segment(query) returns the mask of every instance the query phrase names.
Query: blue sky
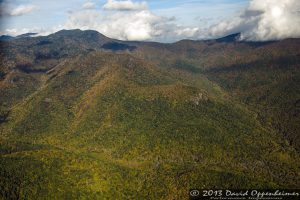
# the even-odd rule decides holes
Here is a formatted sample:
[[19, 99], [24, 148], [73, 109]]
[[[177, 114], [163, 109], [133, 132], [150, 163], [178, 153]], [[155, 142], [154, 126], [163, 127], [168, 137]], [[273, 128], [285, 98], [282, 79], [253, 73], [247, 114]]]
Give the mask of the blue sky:
[[[190, 0], [186, 1], [182, 0], [163, 0], [161, 1], [155, 0], [149, 1], [150, 5], [154, 12], [160, 15], [170, 16], [168, 17], [174, 16], [182, 23], [190, 25], [197, 25], [204, 20], [209, 19], [210, 21], [214, 20], [218, 20], [231, 17], [239, 12], [247, 6], [249, 2], [248, 0]], [[203, 20], [198, 20], [202, 18]]]
[[[249, 33], [261, 26], [259, 23], [266, 19], [268, 12], [271, 13], [270, 24], [276, 26], [275, 20], [279, 20], [272, 15], [277, 9], [279, 14], [288, 14], [292, 8], [299, 8], [299, 3], [295, 0], [189, 0], [147, 0], [143, 1], [135, 0], [1, 0], [1, 34], [8, 34], [15, 35], [30, 31], [46, 34], [54, 32], [60, 29], [70, 29], [74, 28], [87, 29], [94, 29], [107, 35], [118, 39], [131, 40], [175, 40], [187, 38], [198, 39], [225, 34], [229, 34], [237, 31]], [[250, 9], [260, 11], [267, 14], [254, 16], [248, 16], [246, 11]], [[290, 23], [291, 27], [297, 23], [300, 15], [293, 16], [295, 20]], [[270, 32], [262, 38], [269, 36], [275, 37], [279, 34]], [[267, 27], [268, 29], [280, 28], [280, 26], [276, 27]], [[250, 17], [254, 19], [249, 22]]]

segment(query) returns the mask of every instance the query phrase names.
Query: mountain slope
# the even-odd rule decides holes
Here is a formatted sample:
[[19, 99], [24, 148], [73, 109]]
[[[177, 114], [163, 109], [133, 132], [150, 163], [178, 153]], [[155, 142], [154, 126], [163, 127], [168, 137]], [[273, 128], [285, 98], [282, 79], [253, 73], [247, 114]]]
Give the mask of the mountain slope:
[[[0, 124], [0, 195], [5, 199], [43, 198], [60, 199], [187, 199], [189, 188], [297, 188], [299, 184], [299, 154], [273, 127], [262, 124], [259, 117], [251, 106], [245, 105], [232, 90], [233, 86], [225, 87], [228, 82], [227, 74], [212, 70], [209, 65], [205, 66], [197, 65], [198, 58], [186, 57], [184, 45], [123, 43], [138, 47], [132, 51], [110, 51], [102, 49], [102, 45], [92, 51], [86, 51], [90, 47], [86, 41], [82, 43], [86, 46], [78, 48], [81, 40], [87, 41], [76, 37], [65, 36], [78, 52], [62, 58], [46, 58], [43, 62], [44, 71], [23, 71], [16, 68], [18, 61], [5, 55], [6, 62], [2, 64], [5, 74], [1, 82], [1, 94], [6, 94], [6, 98], [1, 98], [3, 114], [6, 108], [11, 111]], [[39, 64], [35, 59], [34, 54], [26, 54], [33, 70], [38, 70]], [[15, 44], [10, 44], [18, 54], [27, 46], [25, 42], [16, 40], [24, 45], [18, 49]], [[30, 47], [34, 51], [51, 51], [53, 47]], [[16, 76], [23, 78], [32, 77], [27, 81], [9, 81]], [[195, 42], [193, 45], [200, 49], [203, 44]], [[30, 86], [31, 91], [21, 90], [24, 86]], [[30, 42], [35, 43], [41, 38], [34, 38]], [[75, 30], [74, 35], [84, 34]], [[150, 56], [157, 56], [157, 59], [150, 60]], [[157, 52], [150, 55], [150, 49]], [[13, 96], [14, 102], [8, 102]], [[168, 58], [161, 57], [168, 53]], [[8, 89], [14, 92], [7, 94]], [[13, 87], [20, 87], [19, 91]]]

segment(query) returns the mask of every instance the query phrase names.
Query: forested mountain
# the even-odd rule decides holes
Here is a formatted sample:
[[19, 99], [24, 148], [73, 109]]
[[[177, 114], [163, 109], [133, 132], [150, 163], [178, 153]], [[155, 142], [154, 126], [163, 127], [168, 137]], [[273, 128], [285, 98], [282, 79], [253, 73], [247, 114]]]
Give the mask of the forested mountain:
[[1, 41], [0, 95], [0, 196], [4, 199], [187, 199], [189, 188], [299, 188], [300, 110], [300, 39], [288, 39], [280, 41], [260, 42], [249, 42], [237, 41], [238, 34], [215, 40], [199, 41], [185, 40], [170, 44], [147, 42], [127, 42], [110, 39], [95, 31], [65, 30], [44, 37], [19, 37]]

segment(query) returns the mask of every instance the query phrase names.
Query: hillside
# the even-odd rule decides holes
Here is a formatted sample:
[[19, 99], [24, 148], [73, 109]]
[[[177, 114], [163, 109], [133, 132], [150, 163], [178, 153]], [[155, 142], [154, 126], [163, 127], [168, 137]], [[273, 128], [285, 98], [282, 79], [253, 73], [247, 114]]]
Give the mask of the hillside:
[[0, 196], [5, 199], [187, 199], [189, 188], [298, 188], [300, 184], [299, 173], [299, 61], [300, 48], [298, 39], [258, 44], [224, 40], [198, 41], [182, 41], [172, 44], [168, 44], [118, 41], [110, 39], [94, 31], [71, 30], [59, 32], [46, 37], [20, 38], [1, 42], [0, 101], [1, 106], [0, 129]]
[[299, 74], [300, 52], [300, 39], [290, 39], [274, 42], [241, 42], [229, 40], [235, 35], [216, 40], [202, 41], [181, 41], [177, 43], [166, 45], [158, 45], [154, 44], [142, 46], [143, 52], [136, 54], [145, 58], [150, 61], [154, 60], [159, 65], [166, 68], [175, 68], [194, 73], [202, 74], [217, 84], [234, 98], [241, 102], [250, 109], [257, 113], [259, 121], [265, 126], [269, 126], [279, 132], [299, 151], [300, 147], [299, 128], [300, 120], [299, 114], [300, 86]]

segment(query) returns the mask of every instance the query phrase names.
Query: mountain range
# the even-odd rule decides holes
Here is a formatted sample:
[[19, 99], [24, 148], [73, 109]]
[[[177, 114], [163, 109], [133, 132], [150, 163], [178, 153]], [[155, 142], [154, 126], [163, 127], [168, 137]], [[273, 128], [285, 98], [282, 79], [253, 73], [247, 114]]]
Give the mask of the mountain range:
[[32, 34], [14, 38], [1, 37], [0, 96], [0, 196], [4, 199], [188, 199], [189, 189], [225, 188], [240, 189], [244, 188], [299, 189], [300, 110], [300, 39], [287, 39], [279, 41], [259, 42], [239, 41], [239, 33], [218, 39], [197, 41], [183, 40], [175, 43], [133, 42], [111, 39], [95, 31], [63, 30], [48, 36], [30, 37]]

